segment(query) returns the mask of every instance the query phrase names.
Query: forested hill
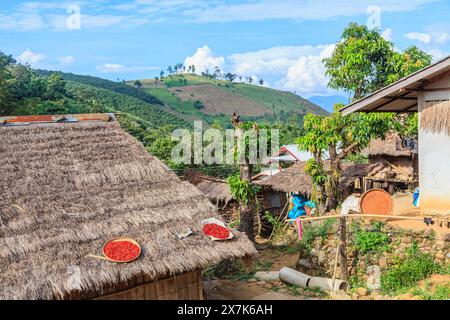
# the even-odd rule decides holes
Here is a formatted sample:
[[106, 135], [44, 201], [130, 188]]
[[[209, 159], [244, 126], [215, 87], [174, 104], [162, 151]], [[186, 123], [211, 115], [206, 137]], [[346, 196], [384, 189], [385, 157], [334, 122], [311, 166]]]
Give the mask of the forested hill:
[[236, 111], [243, 120], [250, 120], [273, 123], [277, 121], [284, 122], [294, 117], [300, 121], [305, 114], [312, 113], [325, 115], [329, 113], [319, 106], [293, 93], [272, 89], [262, 85], [231, 81], [215, 78], [211, 75], [199, 75], [188, 73], [182, 73], [159, 78], [128, 81], [129, 85], [137, 87], [161, 100], [166, 105], [181, 116], [200, 119], [209, 123], [217, 121], [224, 126], [229, 125], [229, 117]]
[[0, 95], [4, 95], [0, 104], [0, 114], [6, 115], [109, 112], [121, 112], [148, 128], [160, 128], [168, 125], [185, 128], [191, 127], [194, 120], [201, 120], [208, 124], [219, 123], [224, 127], [230, 127], [230, 115], [237, 111], [243, 121], [248, 120], [273, 123], [277, 121], [285, 122], [293, 119], [301, 125], [303, 116], [307, 113], [328, 114], [322, 108], [292, 93], [271, 89], [263, 86], [232, 82], [193, 74], [179, 74], [157, 79], [126, 82], [122, 81], [111, 81], [97, 77], [41, 70], [35, 70], [17, 63], [11, 56], [0, 53]]

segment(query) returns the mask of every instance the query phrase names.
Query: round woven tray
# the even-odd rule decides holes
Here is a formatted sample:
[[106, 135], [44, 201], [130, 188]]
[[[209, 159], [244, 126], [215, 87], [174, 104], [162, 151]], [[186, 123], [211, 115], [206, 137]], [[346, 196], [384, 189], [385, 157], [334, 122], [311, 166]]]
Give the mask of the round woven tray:
[[362, 195], [359, 203], [360, 211], [364, 214], [389, 215], [392, 214], [393, 208], [393, 202], [391, 197], [389, 193], [381, 189], [372, 189], [367, 191]]
[[[105, 243], [102, 248], [102, 252], [103, 254], [109, 261], [117, 263], [126, 263], [134, 261], [140, 257], [141, 253], [141, 247], [138, 242], [137, 242], [133, 239], [125, 237], [120, 237], [109, 240]], [[112, 242], [116, 242], [118, 241], [127, 241], [132, 243], [135, 245], [139, 248], [139, 252], [137, 256], [131, 259], [127, 260], [116, 260], [112, 259], [105, 254], [105, 248], [107, 244]]]

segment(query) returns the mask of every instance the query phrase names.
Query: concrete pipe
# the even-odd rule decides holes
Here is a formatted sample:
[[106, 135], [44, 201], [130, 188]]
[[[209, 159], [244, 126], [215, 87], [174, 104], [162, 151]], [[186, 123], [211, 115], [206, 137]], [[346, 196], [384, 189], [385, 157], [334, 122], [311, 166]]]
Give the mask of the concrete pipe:
[[280, 272], [278, 271], [259, 271], [261, 272], [257, 272], [254, 274], [254, 278], [264, 281], [278, 281], [280, 280], [279, 275]]
[[284, 267], [279, 271], [279, 276], [280, 280], [286, 283], [306, 288], [311, 277], [303, 273], [297, 271], [293, 269], [285, 267]]
[[333, 286], [333, 279], [320, 277], [311, 277], [311, 278], [308, 283], [308, 287], [311, 288], [317, 288], [328, 291], [332, 290], [333, 291], [337, 291], [342, 290], [346, 291], [349, 289], [349, 285], [346, 281], [338, 279], [335, 279], [334, 284], [334, 289]]
[[286, 283], [306, 288], [318, 288], [324, 290], [331, 291], [337, 291], [342, 290], [346, 291], [349, 289], [349, 285], [345, 280], [335, 279], [334, 283], [334, 290], [333, 289], [333, 279], [320, 277], [312, 277], [306, 274], [302, 273], [290, 268], [285, 267], [280, 270], [279, 275], [280, 280]]

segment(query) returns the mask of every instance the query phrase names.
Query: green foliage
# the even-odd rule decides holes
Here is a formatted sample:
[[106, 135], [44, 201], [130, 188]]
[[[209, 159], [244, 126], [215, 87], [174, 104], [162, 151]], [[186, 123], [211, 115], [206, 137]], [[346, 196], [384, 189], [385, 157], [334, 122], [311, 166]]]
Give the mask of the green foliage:
[[393, 43], [384, 39], [378, 29], [370, 29], [364, 25], [359, 25], [355, 23], [350, 23], [348, 27], [344, 30], [341, 39], [338, 43], [332, 56], [323, 60], [327, 69], [326, 73], [330, 78], [329, 86], [336, 89], [342, 89], [353, 94], [353, 99], [358, 99], [374, 91], [430, 64], [432, 57], [416, 47], [411, 47], [403, 52], [399, 53], [395, 50]]
[[436, 286], [433, 291], [429, 282], [425, 282], [425, 288], [414, 288], [413, 290], [413, 294], [421, 296], [424, 300], [450, 300], [450, 286], [448, 285], [436, 285]]
[[237, 174], [231, 176], [227, 179], [227, 183], [229, 184], [231, 192], [232, 192], [233, 198], [245, 204], [247, 204], [255, 197], [257, 193], [260, 188], [251, 184], [251, 182], [244, 180], [240, 178], [239, 173], [235, 173]]
[[313, 243], [315, 239], [319, 237], [324, 240], [327, 238], [333, 227], [336, 222], [336, 219], [326, 219], [322, 221], [313, 222], [309, 224], [306, 229], [304, 227], [302, 240], [298, 242], [300, 247], [308, 253], [309, 253], [312, 248]]
[[198, 109], [199, 110], [203, 109], [205, 108], [203, 104], [200, 100], [195, 100], [193, 103], [194, 108]]
[[270, 211], [264, 211], [264, 216], [269, 223], [272, 227], [272, 239], [276, 241], [276, 240], [281, 238], [283, 236], [283, 232], [285, 228], [286, 224], [279, 218], [275, 218]]
[[66, 86], [68, 93], [75, 103], [76, 103], [81, 107], [92, 104], [92, 101], [96, 101], [100, 105], [102, 110], [115, 110], [112, 112], [123, 112], [131, 114], [140, 118], [144, 121], [147, 122], [150, 128], [157, 128], [166, 125], [173, 125], [178, 127], [187, 128], [190, 124], [175, 115], [164, 110], [164, 108], [157, 105], [150, 104], [138, 98], [106, 89], [91, 86], [76, 82], [68, 81]]
[[[319, 190], [316, 194], [315, 200], [322, 204], [331, 199], [338, 200], [338, 184], [341, 174], [341, 169], [339, 165], [344, 159], [350, 155], [359, 153], [364, 148], [368, 145], [371, 139], [384, 137], [388, 130], [392, 128], [395, 119], [393, 114], [389, 113], [371, 113], [365, 114], [355, 113], [344, 117], [338, 110], [340, 106], [337, 105], [333, 113], [328, 116], [322, 116], [309, 114], [304, 117], [304, 124], [305, 134], [298, 138], [297, 141], [301, 150], [308, 151], [314, 155], [314, 159], [309, 161], [306, 167], [306, 172], [311, 176], [312, 180]], [[332, 167], [325, 173], [323, 156], [325, 152], [329, 152]], [[322, 197], [322, 193], [326, 193], [327, 198]]]
[[389, 238], [385, 233], [378, 231], [360, 231], [354, 234], [355, 238], [355, 243], [356, 247], [359, 251], [363, 253], [367, 253], [373, 251], [384, 251], [388, 248]]
[[[61, 75], [64, 80], [86, 85], [97, 88], [104, 89], [136, 98], [150, 104], [162, 106], [163, 104], [159, 99], [146, 92], [138, 87], [135, 87], [122, 82], [116, 82], [96, 77], [90, 76], [79, 75], [70, 73], [61, 73]], [[38, 70], [37, 72], [42, 75], [47, 77], [52, 75], [55, 72], [42, 70]]]
[[399, 258], [397, 263], [391, 267], [387, 272], [381, 275], [381, 282], [382, 290], [386, 292], [394, 292], [414, 286], [417, 282], [426, 278], [435, 272], [439, 270], [439, 265], [435, 263], [431, 255], [429, 254], [419, 252], [417, 245], [412, 245], [409, 249], [404, 259]]
[[314, 184], [319, 185], [323, 184], [325, 183], [327, 179], [327, 175], [321, 163], [312, 158], [312, 159], [308, 160], [305, 166], [305, 172], [311, 177]]
[[68, 101], [66, 95], [66, 83], [62, 78], [60, 73], [54, 73], [49, 77], [43, 77], [27, 66], [19, 64], [11, 57], [0, 52], [0, 114], [9, 115], [40, 114], [47, 114], [66, 113], [68, 110]]

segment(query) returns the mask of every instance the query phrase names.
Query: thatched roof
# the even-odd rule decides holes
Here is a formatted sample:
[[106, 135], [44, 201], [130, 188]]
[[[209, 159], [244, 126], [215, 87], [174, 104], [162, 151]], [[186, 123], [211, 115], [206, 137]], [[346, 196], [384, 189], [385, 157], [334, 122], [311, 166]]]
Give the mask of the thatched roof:
[[402, 146], [402, 141], [398, 134], [390, 133], [386, 135], [385, 139], [376, 139], [372, 140], [368, 147], [362, 152], [370, 156], [378, 156], [378, 155], [382, 156], [403, 157], [411, 157], [412, 155], [417, 153], [417, 150], [412, 149], [408, 148]]
[[203, 193], [209, 200], [215, 202], [222, 201], [227, 203], [233, 199], [231, 191], [228, 184], [225, 180], [197, 173], [190, 173], [186, 175], [187, 180]]
[[[306, 173], [304, 169], [306, 162], [298, 162], [290, 167], [259, 183], [259, 185], [269, 187], [275, 190], [286, 192], [290, 192], [299, 193], [307, 195], [311, 195], [313, 191], [313, 185], [310, 176]], [[342, 189], [346, 189], [352, 183], [356, 177], [365, 176], [372, 165], [353, 163], [344, 163], [342, 165], [343, 173], [341, 178], [339, 187]], [[325, 161], [325, 170], [329, 170], [329, 161]]]
[[[89, 121], [74, 123], [43, 123], [18, 126], [0, 125], [0, 235], [0, 299], [40, 299], [69, 298], [80, 290], [83, 298], [101, 295], [103, 289], [143, 276], [152, 279], [205, 267], [217, 263], [226, 258], [234, 258], [256, 253], [253, 244], [242, 234], [234, 230], [236, 236], [233, 240], [222, 242], [213, 242], [201, 233], [201, 221], [205, 218], [216, 216], [215, 208], [200, 191], [187, 182], [182, 181], [158, 159], [150, 155], [142, 145], [122, 130], [117, 122]], [[102, 245], [108, 240], [120, 236], [130, 236], [142, 244], [142, 256], [130, 264], [118, 264], [87, 257], [88, 254], [101, 254]], [[174, 235], [180, 228], [190, 227], [195, 234], [178, 241]], [[79, 281], [73, 278], [79, 273]]]

